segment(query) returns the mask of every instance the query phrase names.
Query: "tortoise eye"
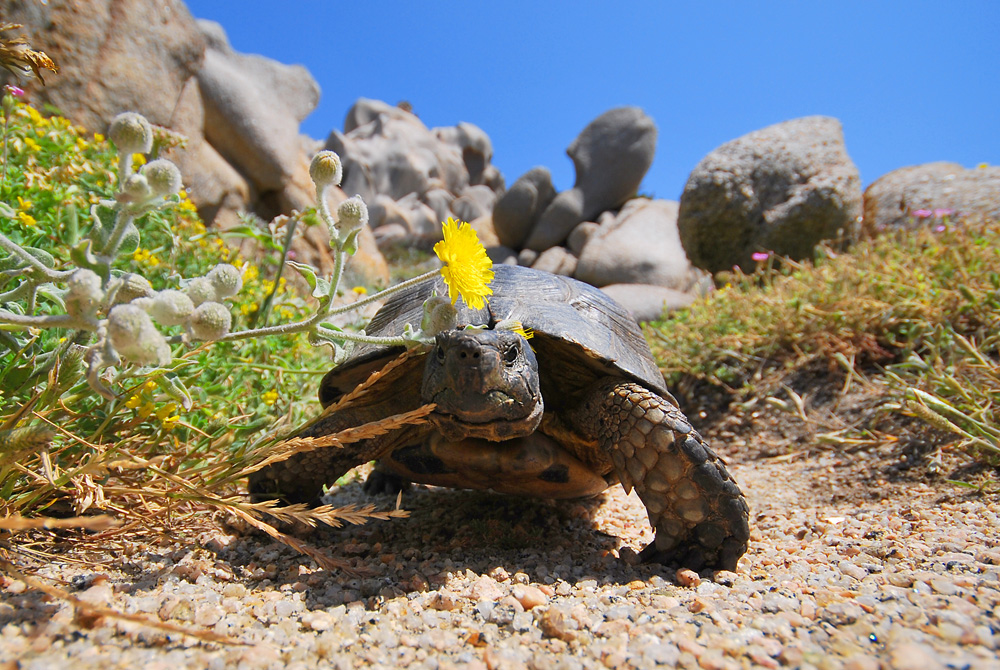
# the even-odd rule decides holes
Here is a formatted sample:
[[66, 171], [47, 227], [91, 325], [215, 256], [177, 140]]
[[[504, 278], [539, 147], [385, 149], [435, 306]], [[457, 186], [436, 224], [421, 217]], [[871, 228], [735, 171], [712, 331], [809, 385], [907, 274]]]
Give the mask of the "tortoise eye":
[[516, 345], [510, 345], [504, 353], [504, 362], [509, 365], [513, 364], [517, 360], [518, 356], [518, 349]]

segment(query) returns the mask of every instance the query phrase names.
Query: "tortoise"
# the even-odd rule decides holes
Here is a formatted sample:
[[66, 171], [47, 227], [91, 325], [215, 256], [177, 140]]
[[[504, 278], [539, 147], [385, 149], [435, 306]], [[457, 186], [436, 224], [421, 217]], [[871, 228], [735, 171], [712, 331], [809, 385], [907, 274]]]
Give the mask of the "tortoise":
[[[377, 458], [379, 471], [418, 483], [549, 498], [590, 497], [620, 482], [627, 492], [634, 488], [646, 507], [656, 538], [639, 556], [645, 560], [700, 569], [707, 567], [734, 570], [749, 541], [748, 507], [742, 493], [721, 460], [692, 427], [669, 392], [638, 325], [620, 305], [598, 289], [577, 280], [519, 266], [494, 265], [493, 295], [481, 310], [458, 304], [458, 327], [439, 333], [430, 351], [410, 357], [377, 380], [364, 397], [306, 427], [302, 436], [321, 436], [411, 410], [430, 402], [436, 405], [428, 421], [345, 446], [300, 453], [253, 474], [249, 487], [256, 498], [281, 498], [291, 502], [316, 502], [324, 487], [354, 467]], [[403, 347], [361, 345], [322, 379], [320, 401], [327, 407], [398, 356]], [[420, 324], [426, 299], [448, 293], [440, 275], [393, 294], [371, 320], [367, 334], [399, 336], [406, 324]], [[525, 330], [508, 329], [510, 322], [520, 322]]]

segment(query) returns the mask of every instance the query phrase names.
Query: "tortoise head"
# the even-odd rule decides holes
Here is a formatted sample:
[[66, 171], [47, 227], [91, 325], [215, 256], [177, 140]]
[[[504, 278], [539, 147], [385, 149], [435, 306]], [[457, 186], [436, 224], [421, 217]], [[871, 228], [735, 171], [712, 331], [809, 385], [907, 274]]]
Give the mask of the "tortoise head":
[[436, 403], [437, 407], [431, 419], [448, 440], [457, 440], [469, 437], [500, 440], [529, 435], [535, 431], [544, 412], [536, 358], [524, 337], [509, 330], [453, 329], [437, 334], [435, 347], [427, 356], [421, 391], [424, 401]]

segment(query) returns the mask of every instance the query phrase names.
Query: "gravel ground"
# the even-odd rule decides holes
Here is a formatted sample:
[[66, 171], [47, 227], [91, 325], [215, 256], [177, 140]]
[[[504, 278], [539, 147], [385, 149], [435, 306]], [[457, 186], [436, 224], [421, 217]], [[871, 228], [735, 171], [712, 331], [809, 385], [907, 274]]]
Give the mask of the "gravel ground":
[[[635, 553], [653, 537], [640, 502], [617, 488], [592, 501], [529, 501], [472, 492], [413, 488], [402, 495], [411, 518], [313, 534], [311, 541], [370, 573], [362, 578], [319, 570], [307, 559], [265, 537], [224, 530], [205, 532], [195, 543], [165, 536], [157, 542], [135, 541], [99, 568], [68, 560], [42, 565], [35, 574], [59, 580], [85, 600], [175, 623], [214, 630], [246, 643], [240, 647], [219, 645], [118, 620], [80, 621], [69, 605], [43, 597], [8, 578], [0, 594], [0, 668], [356, 668], [582, 668], [667, 666], [713, 668], [785, 667], [875, 669], [1000, 668], [1000, 521], [996, 497], [964, 497], [951, 485], [920, 482], [897, 485], [858, 475], [863, 457], [825, 454], [737, 463], [732, 469], [751, 501], [753, 533], [749, 551], [736, 573], [698, 574], [635, 563]], [[336, 504], [366, 500], [356, 481], [333, 493]]]

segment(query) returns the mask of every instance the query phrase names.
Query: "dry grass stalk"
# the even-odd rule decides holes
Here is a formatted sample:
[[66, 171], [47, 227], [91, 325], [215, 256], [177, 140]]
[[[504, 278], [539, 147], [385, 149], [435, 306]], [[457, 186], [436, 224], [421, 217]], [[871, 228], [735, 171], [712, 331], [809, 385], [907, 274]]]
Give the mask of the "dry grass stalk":
[[207, 630], [200, 630], [166, 622], [139, 614], [129, 614], [83, 601], [62, 589], [50, 585], [24, 573], [6, 559], [0, 558], [0, 569], [12, 577], [21, 581], [28, 586], [42, 592], [52, 598], [70, 603], [83, 618], [94, 620], [104, 617], [132, 622], [168, 632], [186, 635], [203, 641], [229, 645], [244, 645], [244, 642]]
[[352, 566], [344, 561], [335, 559], [290, 535], [280, 531], [272, 525], [257, 518], [252, 514], [236, 505], [226, 507], [231, 512], [251, 525], [294, 550], [299, 552], [315, 561], [317, 565], [326, 570], [342, 570], [354, 576], [362, 576], [360, 572]]
[[407, 425], [412, 425], [425, 422], [427, 417], [435, 408], [435, 404], [428, 404], [409, 412], [393, 415], [382, 420], [343, 430], [336, 433], [319, 437], [294, 437], [279, 443], [272, 448], [270, 454], [263, 460], [243, 470], [241, 476], [246, 475], [278, 462], [284, 461], [293, 455], [330, 447], [337, 447], [382, 435]]
[[359, 384], [352, 390], [339, 398], [337, 402], [327, 406], [317, 418], [321, 418], [338, 411], [354, 403], [360, 399], [380, 380], [412, 357], [417, 352], [408, 349], [387, 364], [371, 373], [365, 381]]
[[119, 526], [120, 522], [109, 515], [103, 515], [87, 517], [55, 518], [45, 517], [28, 519], [17, 515], [0, 519], [0, 530], [15, 531], [32, 530], [81, 529], [91, 531], [103, 531]]
[[[59, 68], [44, 52], [32, 50], [28, 45], [26, 38], [22, 35], [15, 38], [8, 38], [0, 36], [0, 66], [18, 77], [32, 73], [44, 84], [40, 70], [45, 69], [57, 73]], [[21, 28], [22, 24], [15, 24], [0, 22], [0, 32]]]

